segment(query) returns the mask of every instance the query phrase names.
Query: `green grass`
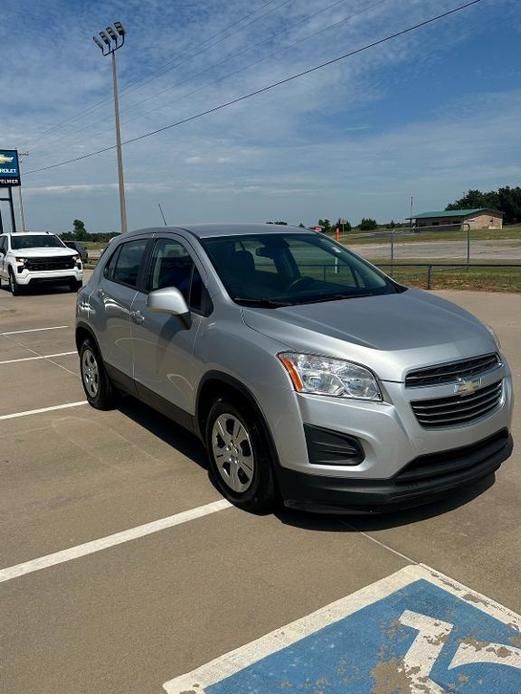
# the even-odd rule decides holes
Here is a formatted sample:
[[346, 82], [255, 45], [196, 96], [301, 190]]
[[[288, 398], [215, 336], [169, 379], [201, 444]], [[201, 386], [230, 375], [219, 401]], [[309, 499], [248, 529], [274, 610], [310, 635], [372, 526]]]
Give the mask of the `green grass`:
[[[442, 289], [475, 290], [497, 292], [521, 292], [521, 262], [518, 267], [512, 268], [490, 267], [472, 267], [444, 268], [434, 267], [432, 273], [431, 289]], [[411, 267], [395, 267], [392, 273], [387, 265], [388, 261], [382, 261], [382, 269], [400, 283], [421, 288], [427, 288], [427, 268], [414, 266], [412, 261], [406, 261]], [[373, 263], [378, 266], [378, 261]]]
[[[460, 230], [436, 231], [429, 231], [412, 234], [401, 229], [395, 231], [395, 242], [407, 243], [441, 241], [460, 241], [465, 242], [467, 233]], [[521, 225], [505, 227], [501, 230], [490, 230], [486, 229], [478, 230], [471, 230], [470, 235], [471, 241], [509, 240], [521, 242]], [[356, 231], [341, 237], [342, 242], [348, 245], [359, 245], [385, 243], [390, 243], [391, 230], [382, 229], [369, 238], [365, 236], [360, 237], [360, 232]]]
[[88, 250], [100, 250], [106, 246], [108, 242], [88, 241], [86, 242], [81, 242], [84, 247]]

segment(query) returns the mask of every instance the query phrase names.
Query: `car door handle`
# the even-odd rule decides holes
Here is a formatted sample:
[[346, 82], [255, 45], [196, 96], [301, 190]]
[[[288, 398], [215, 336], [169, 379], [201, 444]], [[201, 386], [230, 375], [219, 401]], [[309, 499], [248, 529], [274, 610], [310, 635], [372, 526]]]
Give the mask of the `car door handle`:
[[140, 325], [144, 322], [145, 318], [145, 316], [138, 310], [134, 310], [136, 311], [131, 311], [129, 315], [130, 315], [131, 320], [137, 324]]
[[102, 290], [104, 289], [99, 288], [97, 291], [97, 295], [102, 299], [104, 298], [105, 294], [106, 293]]

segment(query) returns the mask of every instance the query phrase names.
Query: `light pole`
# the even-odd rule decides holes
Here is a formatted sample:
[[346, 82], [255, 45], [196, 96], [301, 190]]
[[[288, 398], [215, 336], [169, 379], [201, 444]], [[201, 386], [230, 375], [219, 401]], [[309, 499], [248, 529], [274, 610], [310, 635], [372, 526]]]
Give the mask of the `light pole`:
[[[18, 185], [19, 202], [21, 222], [22, 232], [26, 232], [25, 219], [24, 211], [21, 184], [19, 187]], [[26, 152], [19, 152], [18, 154], [19, 158], [26, 156], [30, 156], [28, 151]]]
[[92, 37], [94, 42], [101, 49], [103, 56], [111, 55], [112, 63], [115, 120], [118, 173], [120, 207], [121, 233], [127, 233], [127, 220], [125, 196], [123, 165], [120, 125], [118, 87], [115, 52], [124, 45], [126, 32], [121, 22], [115, 21], [112, 26], [107, 27], [105, 31], [99, 32], [100, 40], [95, 36]]

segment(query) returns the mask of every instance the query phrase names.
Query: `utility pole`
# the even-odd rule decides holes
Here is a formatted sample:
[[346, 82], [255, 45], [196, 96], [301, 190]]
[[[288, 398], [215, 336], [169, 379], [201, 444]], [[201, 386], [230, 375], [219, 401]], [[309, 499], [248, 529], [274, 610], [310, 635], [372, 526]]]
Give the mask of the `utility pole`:
[[412, 233], [413, 225], [413, 212], [414, 198], [411, 194], [410, 203], [410, 230]]
[[104, 56], [111, 55], [112, 65], [115, 121], [118, 176], [121, 229], [121, 233], [127, 233], [127, 220], [124, 179], [120, 123], [119, 102], [116, 59], [115, 52], [124, 45], [125, 39], [126, 31], [121, 22], [115, 21], [112, 26], [108, 26], [105, 31], [99, 32], [100, 40], [95, 36], [92, 37]]
[[[22, 189], [21, 184], [18, 188], [19, 199], [19, 203], [21, 222], [21, 226], [22, 232], [26, 232], [25, 219], [22, 194]], [[29, 151], [25, 152], [19, 152], [18, 155], [20, 157], [29, 156]]]

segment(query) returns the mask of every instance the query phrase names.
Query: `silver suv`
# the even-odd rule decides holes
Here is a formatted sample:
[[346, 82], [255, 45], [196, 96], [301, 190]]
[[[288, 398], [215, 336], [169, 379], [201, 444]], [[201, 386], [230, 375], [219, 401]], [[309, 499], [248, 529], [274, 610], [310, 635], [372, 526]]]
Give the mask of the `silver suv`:
[[112, 406], [117, 391], [128, 392], [200, 436], [208, 450], [211, 478], [224, 496], [239, 507], [255, 512], [269, 510], [279, 498], [288, 506], [352, 512], [401, 508], [431, 501], [493, 473], [513, 450], [510, 429], [513, 400], [511, 374], [493, 331], [462, 309], [434, 295], [400, 285], [362, 259], [321, 234], [296, 228], [265, 225], [209, 225], [138, 230], [115, 239], [99, 262], [90, 281], [78, 294], [76, 338], [84, 388], [90, 404], [103, 410]]

